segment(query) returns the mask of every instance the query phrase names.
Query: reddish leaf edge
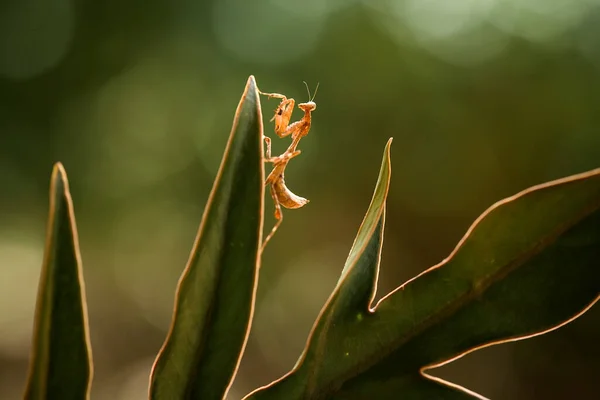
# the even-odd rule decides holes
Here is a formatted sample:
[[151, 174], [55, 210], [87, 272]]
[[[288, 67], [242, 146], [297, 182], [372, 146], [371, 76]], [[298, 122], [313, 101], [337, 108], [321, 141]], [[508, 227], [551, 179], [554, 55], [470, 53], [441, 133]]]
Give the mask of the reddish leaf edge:
[[[375, 308], [387, 298], [399, 290], [403, 290], [405, 286], [422, 276], [432, 271], [442, 267], [453, 258], [477, 226], [486, 216], [499, 207], [503, 205], [511, 202], [532, 192], [546, 188], [589, 178], [595, 176], [600, 176], [600, 167], [586, 172], [551, 181], [530, 187], [514, 195], [496, 202], [477, 218], [464, 235], [450, 255], [439, 263], [433, 266], [409, 280], [382, 298], [377, 304]], [[423, 371], [439, 367], [454, 361], [474, 351], [494, 345], [513, 342], [523, 340], [542, 335], [555, 330], [573, 321], [591, 309], [600, 299], [600, 293], [588, 306], [575, 315], [559, 324], [544, 330], [528, 334], [500, 340], [477, 346], [447, 360], [437, 363], [425, 366], [420, 370]]]
[[[529, 187], [511, 196], [498, 201], [485, 210], [471, 225], [448, 257], [407, 281], [380, 299], [375, 306], [369, 308], [369, 313], [375, 313], [379, 305], [395, 293], [405, 288], [408, 284], [424, 275], [442, 267], [452, 259], [482, 220], [493, 211], [503, 205], [516, 200], [532, 192], [554, 186], [579, 180], [587, 179], [594, 176], [600, 175], [600, 167], [592, 170], [546, 182]], [[425, 371], [440, 367], [461, 358], [470, 353], [481, 349], [500, 344], [514, 342], [539, 336], [556, 330], [582, 316], [600, 300], [600, 293], [587, 307], [569, 319], [545, 330], [511, 338], [494, 341], [472, 348], [446, 360], [420, 368], [419, 374], [424, 378], [461, 391], [479, 400], [491, 400], [462, 386], [425, 373]], [[323, 307], [312, 328], [302, 355], [291, 370], [279, 378], [266, 385], [256, 388], [246, 395], [245, 399], [260, 391], [267, 389], [284, 380], [297, 371], [304, 360], [306, 348], [310, 342], [317, 324], [322, 314], [334, 297], [348, 274], [346, 273], [339, 281], [331, 295]], [[373, 298], [376, 294], [377, 279], [374, 284]]]
[[[215, 195], [219, 188], [223, 171], [229, 158], [235, 130], [238, 126], [243, 105], [252, 89], [257, 100], [257, 107], [259, 126], [261, 134], [260, 141], [261, 156], [264, 154], [264, 129], [262, 117], [262, 110], [258, 88], [254, 75], [249, 75], [244, 91], [236, 108], [233, 122], [218, 172], [215, 177], [213, 186], [209, 195], [188, 261], [178, 281], [174, 299], [172, 318], [168, 332], [162, 345], [154, 360], [148, 379], [148, 397], [152, 397], [152, 383], [158, 361], [167, 347], [173, 333], [178, 307], [178, 299], [182, 283], [187, 277], [191, 268], [192, 254], [196, 253], [202, 237], [206, 220], [213, 203]], [[225, 390], [223, 398], [226, 398], [235, 380], [249, 337], [255, 310], [255, 305], [262, 255], [260, 248], [263, 238], [264, 222], [265, 194], [263, 185], [261, 200], [259, 230], [258, 249], [255, 262], [255, 274], [254, 285], [247, 328], [237, 361], [228, 385]], [[261, 181], [265, 180], [264, 164], [261, 168]]]
[[[28, 370], [25, 386], [26, 394], [35, 376], [34, 363], [39, 351], [37, 344], [41, 334], [39, 327], [43, 306], [40, 302], [46, 290], [45, 283], [47, 281], [50, 267], [50, 256], [52, 249], [52, 243], [53, 231], [56, 218], [56, 203], [59, 193], [63, 198], [66, 206], [73, 238], [73, 244], [77, 266], [77, 273], [80, 286], [82, 309], [82, 317], [84, 325], [84, 338], [87, 350], [89, 373], [85, 399], [89, 399], [94, 373], [94, 367], [89, 325], [86, 289], [83, 273], [82, 260], [79, 243], [79, 237], [67, 173], [61, 162], [56, 162], [53, 166], [50, 182], [49, 209], [47, 221], [44, 253], [38, 288], [34, 319], [34, 323]], [[62, 191], [58, 182], [62, 182]]]
[[[345, 282], [351, 271], [359, 261], [359, 257], [356, 257], [352, 264], [343, 270], [342, 274], [332, 292], [320, 311], [311, 329], [305, 344], [305, 346], [301, 355], [292, 369], [279, 378], [266, 385], [254, 389], [242, 398], [247, 399], [256, 393], [272, 386], [285, 379], [296, 372], [301, 366], [305, 360], [308, 348], [316, 331], [319, 322], [337, 296], [341, 288]], [[385, 184], [384, 201], [377, 215], [376, 220], [380, 220], [383, 216], [384, 218], [387, 205], [387, 198], [391, 184], [391, 147], [394, 137], [390, 137], [386, 144], [384, 152], [389, 170], [388, 174], [388, 178]], [[373, 301], [376, 296], [379, 273], [380, 257], [377, 263], [377, 272], [373, 284], [372, 292], [369, 303], [366, 312], [374, 312], [369, 306]], [[367, 212], [363, 218], [357, 232], [361, 231], [366, 222], [366, 217], [375, 200], [375, 191], [367, 208]], [[377, 224], [374, 224], [368, 232], [370, 237], [377, 228]], [[361, 247], [358, 253], [362, 253], [367, 246], [367, 241]], [[350, 257], [356, 243], [356, 236], [348, 256]], [[383, 247], [383, 239], [380, 246]]]
[[[439, 263], [433, 266], [409, 280], [382, 298], [372, 310], [374, 313], [379, 304], [399, 290], [403, 290], [406, 285], [422, 276], [443, 266], [452, 259], [477, 226], [486, 216], [497, 208], [535, 191], [554, 186], [600, 175], [600, 168], [551, 181], [529, 187], [514, 195], [496, 202], [480, 215], [469, 228], [450, 255]], [[556, 330], [572, 322], [590, 310], [600, 299], [600, 293], [594, 300], [578, 313], [561, 323], [544, 330], [510, 338], [494, 341], [477, 346], [456, 355], [450, 358], [434, 364], [424, 366], [419, 370], [419, 374], [425, 378], [462, 391], [478, 399], [489, 400], [489, 399], [460, 385], [455, 384], [429, 374], [424, 371], [432, 370], [453, 362], [473, 352], [489, 347], [501, 344], [520, 341], [543, 335]]]

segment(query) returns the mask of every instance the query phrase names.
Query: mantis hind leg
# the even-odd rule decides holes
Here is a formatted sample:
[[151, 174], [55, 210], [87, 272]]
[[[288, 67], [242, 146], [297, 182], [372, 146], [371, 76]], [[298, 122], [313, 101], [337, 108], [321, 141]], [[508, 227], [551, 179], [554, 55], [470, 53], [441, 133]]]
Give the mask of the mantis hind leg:
[[[297, 150], [290, 152], [289, 151], [279, 156], [273, 157], [269, 157], [270, 153], [270, 148], [268, 148], [268, 154], [266, 158], [264, 158], [264, 162], [268, 162], [272, 163], [276, 165], [280, 165], [284, 163], [287, 163], [291, 159], [301, 154], [301, 150]], [[269, 143], [268, 147], [270, 147], [270, 140], [269, 138]], [[265, 140], [267, 139], [265, 136]]]
[[277, 221], [268, 235], [263, 242], [261, 249], [261, 254], [263, 251], [267, 244], [271, 239], [281, 224], [283, 220], [283, 216], [281, 206], [272, 185], [270, 189], [271, 196], [274, 202], [275, 207], [275, 211], [274, 215]]

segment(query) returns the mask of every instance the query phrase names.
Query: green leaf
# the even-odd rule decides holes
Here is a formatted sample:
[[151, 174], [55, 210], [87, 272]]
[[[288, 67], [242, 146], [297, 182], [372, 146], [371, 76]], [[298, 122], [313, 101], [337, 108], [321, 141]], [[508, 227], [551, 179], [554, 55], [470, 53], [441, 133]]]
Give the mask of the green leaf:
[[[328, 399], [405, 398], [409, 399], [484, 398], [458, 386], [424, 374], [423, 370], [444, 364], [482, 347], [535, 336], [557, 328], [584, 314], [600, 297], [599, 261], [600, 257], [600, 169], [534, 187], [497, 203], [480, 216], [447, 259], [401, 286], [381, 300], [373, 310], [362, 317], [330, 320], [331, 300], [319, 317], [300, 362], [289, 374], [247, 397], [254, 399]], [[362, 298], [365, 284], [344, 278], [341, 283], [348, 293], [355, 289]], [[338, 315], [358, 314], [352, 306]]]
[[45, 252], [38, 291], [33, 339], [28, 381], [26, 385], [25, 399], [88, 399], [92, 374], [91, 351], [89, 339], [85, 294], [74, 214], [66, 173], [61, 164], [57, 162], [52, 173], [50, 195], [50, 205]]
[[224, 397], [236, 372], [246, 342], [253, 311], [259, 264], [259, 249], [262, 238], [264, 196], [263, 133], [260, 104], [255, 79], [251, 76], [238, 106], [229, 140], [187, 265], [178, 285], [173, 320], [166, 340], [155, 362], [151, 376], [150, 395], [151, 399], [220, 399]]
[[[391, 166], [390, 155], [392, 139], [386, 145], [378, 179], [370, 205], [361, 225], [344, 267], [341, 277], [335, 289], [320, 314], [310, 336], [307, 348], [293, 371], [281, 380], [265, 390], [255, 392], [246, 397], [250, 399], [295, 399], [314, 398], [321, 390], [320, 383], [321, 377], [329, 374], [331, 370], [341, 369], [343, 365], [350, 366], [354, 363], [355, 351], [362, 346], [347, 334], [360, 325], [370, 316], [369, 306], [375, 294], [385, 221], [385, 208], [391, 174]], [[330, 357], [330, 347], [334, 341], [340, 341], [339, 345], [340, 357]], [[340, 363], [336, 367], [330, 363]]]

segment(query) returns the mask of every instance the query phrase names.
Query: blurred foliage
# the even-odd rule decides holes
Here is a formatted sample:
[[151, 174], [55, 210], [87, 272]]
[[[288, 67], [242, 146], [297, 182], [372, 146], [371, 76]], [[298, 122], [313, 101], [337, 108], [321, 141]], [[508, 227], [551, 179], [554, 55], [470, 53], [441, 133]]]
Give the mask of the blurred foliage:
[[[386, 241], [379, 293], [384, 293], [447, 256], [474, 218], [493, 202], [533, 184], [596, 167], [600, 158], [600, 2], [596, 0], [424, 0], [190, 1], [159, 1], [7, 0], [0, 4], [0, 241], [0, 399], [20, 398], [26, 375], [36, 288], [42, 258], [48, 173], [54, 161], [61, 160], [69, 172], [81, 239], [95, 363], [94, 399], [143, 399], [150, 367], [168, 329], [177, 279], [184, 265], [226, 141], [241, 84], [253, 73], [261, 89], [304, 99], [302, 80], [320, 85], [311, 133], [303, 142], [303, 154], [285, 175], [297, 194], [312, 200], [304, 209], [286, 213], [286, 221], [270, 245], [263, 263], [253, 330], [231, 399], [279, 376], [293, 366], [319, 309], [333, 288], [369, 199], [381, 147], [390, 136], [395, 137], [394, 174], [388, 203]], [[600, 314], [597, 307], [573, 324], [539, 339], [480, 351], [444, 368], [439, 374], [492, 398], [531, 399], [569, 398], [576, 387], [580, 398], [595, 392], [598, 353], [592, 345], [600, 333]], [[268, 113], [275, 100], [262, 102], [265, 117]], [[276, 153], [288, 143], [281, 140], [273, 145]]]

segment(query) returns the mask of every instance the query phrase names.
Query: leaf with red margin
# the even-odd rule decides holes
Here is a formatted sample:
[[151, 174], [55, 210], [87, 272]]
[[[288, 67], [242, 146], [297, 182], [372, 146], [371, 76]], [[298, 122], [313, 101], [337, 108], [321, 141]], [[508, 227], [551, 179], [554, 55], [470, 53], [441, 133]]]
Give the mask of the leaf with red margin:
[[50, 202], [45, 251], [38, 291], [29, 375], [24, 396], [25, 400], [34, 399], [88, 399], [93, 371], [85, 291], [74, 211], [67, 176], [62, 164], [56, 162], [52, 172], [50, 194]]
[[[303, 355], [294, 369], [284, 377], [250, 394], [246, 399], [386, 399], [485, 398], [461, 387], [427, 375], [423, 371], [449, 362], [481, 347], [532, 337], [560, 327], [583, 314], [600, 298], [600, 168], [592, 171], [536, 186], [495, 204], [478, 218], [450, 256], [442, 262], [409, 281], [381, 300], [373, 310], [364, 302], [365, 284], [371, 284], [371, 294], [375, 289], [379, 258], [375, 243], [360, 247], [359, 255], [345, 267], [346, 272], [316, 322]], [[343, 305], [335, 301], [341, 293], [356, 293], [355, 301], [348, 299]], [[371, 241], [382, 240], [378, 230], [383, 228], [383, 212], [378, 228], [372, 231]], [[364, 280], [352, 279], [353, 271], [358, 265]]]
[[226, 395], [236, 371], [247, 340], [254, 304], [260, 259], [259, 248], [262, 238], [264, 196], [263, 131], [259, 97], [255, 79], [251, 76], [238, 106], [226, 150], [211, 192], [187, 266], [181, 277], [176, 294], [176, 304], [170, 331], [153, 367], [150, 386], [150, 398], [157, 400], [196, 398], [209, 399], [221, 399]]

